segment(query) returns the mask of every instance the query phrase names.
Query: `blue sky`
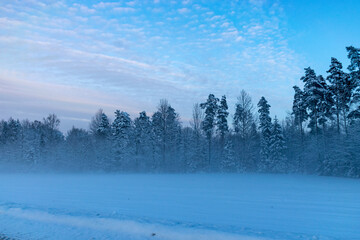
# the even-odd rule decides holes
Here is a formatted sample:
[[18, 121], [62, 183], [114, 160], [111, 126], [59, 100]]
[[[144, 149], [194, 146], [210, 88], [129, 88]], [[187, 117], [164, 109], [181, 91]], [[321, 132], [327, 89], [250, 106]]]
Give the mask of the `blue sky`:
[[261, 0], [227, 1], [197, 1], [193, 0], [173, 1], [158, 0], [96, 1], [1, 0], [0, 8], [0, 119], [19, 118], [40, 119], [50, 113], [56, 113], [62, 121], [61, 128], [64, 132], [73, 125], [86, 128], [97, 109], [102, 108], [111, 118], [115, 109], [127, 111], [135, 118], [142, 109], [152, 114], [161, 98], [166, 98], [177, 111], [186, 125], [191, 116], [192, 104], [206, 100], [208, 93], [214, 93], [217, 97], [226, 94], [229, 102], [230, 113], [234, 113], [234, 104], [242, 88], [252, 96], [255, 106], [261, 96], [265, 96], [272, 107], [271, 114], [283, 118], [291, 108], [293, 91], [292, 86], [299, 83], [304, 67], [312, 66], [318, 74], [325, 74], [332, 57], [336, 57], [347, 66], [345, 46], [352, 45], [360, 47], [360, 1], [283, 1]]

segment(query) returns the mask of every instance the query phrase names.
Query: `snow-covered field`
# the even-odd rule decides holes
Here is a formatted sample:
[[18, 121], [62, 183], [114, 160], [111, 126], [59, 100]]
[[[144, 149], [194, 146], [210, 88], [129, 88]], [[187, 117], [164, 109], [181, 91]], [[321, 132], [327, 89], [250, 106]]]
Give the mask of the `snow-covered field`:
[[0, 179], [0, 234], [17, 239], [174, 239], [244, 239], [248, 240], [271, 239], [360, 239], [360, 180], [311, 176], [230, 174], [226, 175], [214, 174], [175, 175], [161, 174], [89, 175], [11, 174], [1, 174]]

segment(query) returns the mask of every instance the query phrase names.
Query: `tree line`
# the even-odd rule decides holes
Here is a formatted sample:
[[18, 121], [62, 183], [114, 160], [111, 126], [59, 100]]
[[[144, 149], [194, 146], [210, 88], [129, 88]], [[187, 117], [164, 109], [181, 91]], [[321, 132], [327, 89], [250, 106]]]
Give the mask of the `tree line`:
[[233, 114], [230, 119], [226, 96], [218, 98], [212, 93], [203, 103], [194, 104], [192, 117], [189, 126], [182, 126], [179, 115], [167, 100], [161, 100], [155, 112], [149, 117], [144, 110], [134, 120], [125, 111], [115, 110], [113, 121], [100, 109], [91, 120], [88, 130], [73, 127], [65, 136], [59, 130], [60, 121], [54, 113], [40, 121], [18, 120], [12, 119], [0, 121], [0, 166], [7, 169], [12, 168], [23, 171], [33, 171], [53, 169], [60, 171], [103, 171], [110, 172], [129, 171], [152, 172], [255, 172], [278, 173], [301, 173], [337, 176], [360, 177], [360, 49], [352, 46], [346, 48], [350, 62], [347, 72], [343, 70], [342, 63], [332, 57], [326, 78], [317, 74], [309, 66], [301, 79], [304, 87], [294, 86], [294, 95], [292, 111], [282, 120], [270, 117], [270, 103], [262, 96], [255, 107], [249, 94], [244, 89], [240, 92]]

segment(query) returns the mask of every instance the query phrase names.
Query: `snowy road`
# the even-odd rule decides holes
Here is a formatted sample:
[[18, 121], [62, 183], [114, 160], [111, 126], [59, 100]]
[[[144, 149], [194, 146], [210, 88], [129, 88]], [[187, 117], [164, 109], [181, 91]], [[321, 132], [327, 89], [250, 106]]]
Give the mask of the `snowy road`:
[[174, 175], [133, 174], [119, 175], [32, 175], [2, 174], [0, 178], [0, 234], [19, 239], [210, 239], [249, 239], [360, 239], [360, 180], [352, 179], [306, 176], [270, 175], [222, 175], [218, 174]]

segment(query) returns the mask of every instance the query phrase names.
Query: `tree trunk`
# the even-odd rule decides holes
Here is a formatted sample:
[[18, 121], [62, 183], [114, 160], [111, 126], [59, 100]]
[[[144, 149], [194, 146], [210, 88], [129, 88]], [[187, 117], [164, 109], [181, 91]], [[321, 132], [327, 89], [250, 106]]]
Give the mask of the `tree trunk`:
[[209, 169], [210, 171], [211, 161], [211, 137], [209, 138], [208, 153], [208, 161]]
[[344, 127], [346, 135], [348, 134], [347, 123], [346, 111], [347, 110], [343, 109], [343, 113], [344, 123]]

